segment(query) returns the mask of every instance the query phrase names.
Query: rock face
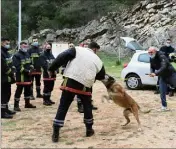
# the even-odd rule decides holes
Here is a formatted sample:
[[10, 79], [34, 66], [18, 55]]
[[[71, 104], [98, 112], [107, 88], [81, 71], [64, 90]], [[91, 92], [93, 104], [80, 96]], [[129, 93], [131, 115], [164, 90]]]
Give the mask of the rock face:
[[[102, 49], [108, 52], [113, 52], [117, 53], [120, 48], [122, 48], [121, 43], [120, 36], [127, 36], [132, 37], [136, 39], [146, 48], [150, 46], [155, 46], [160, 47], [164, 43], [167, 38], [171, 38], [176, 44], [176, 0], [146, 0], [139, 2], [131, 8], [127, 9], [122, 12], [111, 12], [106, 15], [108, 16], [104, 16], [98, 20], [93, 20], [86, 25], [78, 28], [70, 29], [64, 28], [66, 29], [55, 31], [51, 29], [45, 29], [34, 35], [44, 39], [55, 42], [58, 41], [62, 42], [63, 41], [70, 41], [78, 43], [88, 38], [92, 39], [97, 42], [101, 45]], [[122, 56], [126, 56], [126, 51], [124, 48], [121, 50]]]

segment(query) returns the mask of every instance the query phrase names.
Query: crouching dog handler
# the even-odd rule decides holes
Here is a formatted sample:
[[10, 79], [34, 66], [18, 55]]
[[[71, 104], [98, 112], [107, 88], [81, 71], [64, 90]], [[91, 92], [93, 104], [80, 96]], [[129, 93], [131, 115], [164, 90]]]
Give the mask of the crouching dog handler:
[[64, 121], [68, 110], [73, 100], [75, 95], [79, 95], [81, 98], [84, 109], [84, 121], [86, 128], [86, 136], [89, 137], [93, 135], [94, 131], [92, 127], [93, 125], [93, 116], [92, 112], [91, 95], [91, 90], [95, 80], [103, 80], [105, 76], [105, 70], [102, 62], [98, 56], [94, 52], [101, 48], [100, 47], [97, 43], [93, 42], [91, 42], [88, 49], [82, 49], [82, 47], [77, 47], [69, 49], [60, 54], [51, 65], [49, 69], [50, 75], [56, 70], [60, 67], [65, 64], [67, 64], [63, 76], [64, 76], [64, 80], [60, 88], [62, 90], [62, 94], [60, 100], [60, 105], [59, 105], [57, 113], [53, 123], [53, 128], [52, 141], [54, 142], [58, 142], [59, 138], [59, 134], [60, 128], [64, 126]]
[[54, 102], [50, 99], [51, 95], [52, 90], [53, 92], [54, 85], [56, 78], [56, 73], [55, 71], [51, 77], [49, 77], [48, 70], [49, 67], [54, 60], [55, 59], [52, 53], [51, 49], [51, 45], [47, 43], [46, 43], [44, 47], [44, 51], [43, 52], [39, 58], [39, 62], [43, 70], [43, 80], [44, 84], [43, 95], [43, 105], [50, 106], [53, 104], [55, 104], [55, 102]]

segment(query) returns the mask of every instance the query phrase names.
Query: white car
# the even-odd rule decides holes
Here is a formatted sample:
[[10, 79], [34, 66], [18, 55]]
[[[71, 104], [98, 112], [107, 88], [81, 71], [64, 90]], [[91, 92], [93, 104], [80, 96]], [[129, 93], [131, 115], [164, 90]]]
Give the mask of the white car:
[[126, 81], [126, 86], [130, 89], [138, 89], [142, 87], [144, 85], [150, 85], [155, 86], [157, 83], [158, 77], [155, 77], [153, 78], [148, 75], [146, 75], [150, 73], [150, 59], [149, 55], [147, 51], [137, 51], [133, 56], [130, 62], [129, 63], [124, 65], [124, 68], [121, 73], [121, 78]]

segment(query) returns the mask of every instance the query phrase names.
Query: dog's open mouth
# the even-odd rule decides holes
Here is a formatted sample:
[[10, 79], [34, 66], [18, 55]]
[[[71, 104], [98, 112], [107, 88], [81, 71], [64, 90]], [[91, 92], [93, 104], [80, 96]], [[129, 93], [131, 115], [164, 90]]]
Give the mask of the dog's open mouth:
[[105, 85], [107, 89], [109, 89], [111, 85], [115, 83], [116, 81], [113, 77], [107, 74], [105, 75], [105, 79], [100, 81]]

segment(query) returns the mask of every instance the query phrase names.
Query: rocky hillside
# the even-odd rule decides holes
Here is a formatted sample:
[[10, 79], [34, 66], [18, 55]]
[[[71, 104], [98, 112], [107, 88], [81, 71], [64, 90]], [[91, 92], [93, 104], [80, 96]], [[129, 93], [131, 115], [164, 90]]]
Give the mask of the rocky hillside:
[[[90, 22], [85, 26], [78, 28], [69, 29], [67, 28], [60, 30], [55, 31], [51, 29], [47, 29], [40, 31], [41, 32], [33, 35], [34, 36], [38, 36], [41, 40], [45, 40], [61, 42], [65, 42], [70, 41], [78, 43], [88, 38], [90, 38], [98, 42], [102, 46], [104, 50], [107, 50], [111, 52], [118, 51], [120, 45], [120, 36], [127, 36], [132, 37], [136, 39], [146, 48], [152, 45], [157, 46], [161, 46], [165, 40], [165, 39], [170, 38], [176, 43], [176, 0], [147, 0], [136, 3], [132, 8], [122, 10], [119, 12], [111, 12], [106, 15], [108, 16], [104, 16], [98, 20], [94, 20]], [[32, 38], [30, 36], [29, 40]]]

